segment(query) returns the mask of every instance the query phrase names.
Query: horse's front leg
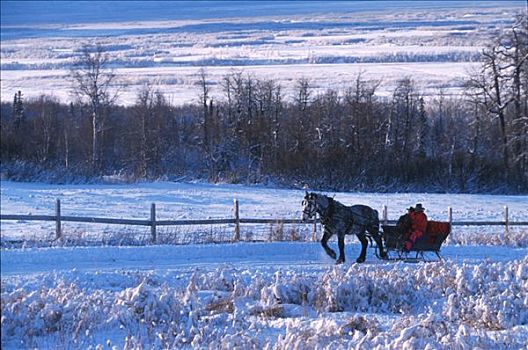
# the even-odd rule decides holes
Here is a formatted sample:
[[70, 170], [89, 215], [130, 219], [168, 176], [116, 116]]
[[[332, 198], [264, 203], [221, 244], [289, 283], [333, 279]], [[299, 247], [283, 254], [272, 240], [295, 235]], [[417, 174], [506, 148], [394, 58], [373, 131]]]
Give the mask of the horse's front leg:
[[335, 251], [330, 248], [327, 243], [331, 236], [332, 236], [332, 232], [326, 227], [324, 227], [324, 232], [323, 236], [321, 240], [321, 244], [325, 251], [331, 258], [336, 259], [336, 255]]
[[363, 228], [356, 234], [361, 243], [362, 246], [360, 255], [356, 260], [357, 263], [361, 263], [365, 261], [366, 257], [366, 253], [368, 245], [368, 241], [365, 235], [365, 229]]
[[343, 233], [338, 233], [338, 241], [339, 253], [339, 257], [337, 261], [336, 260], [336, 264], [340, 264], [345, 262], [345, 238], [345, 234]]

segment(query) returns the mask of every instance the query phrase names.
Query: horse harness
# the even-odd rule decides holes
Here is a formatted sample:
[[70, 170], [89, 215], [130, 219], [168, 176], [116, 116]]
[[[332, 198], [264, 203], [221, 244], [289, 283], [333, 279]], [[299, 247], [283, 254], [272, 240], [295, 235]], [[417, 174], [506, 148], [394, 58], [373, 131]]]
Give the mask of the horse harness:
[[321, 222], [323, 225], [327, 225], [330, 224], [333, 214], [334, 216], [335, 210], [335, 204], [333, 198], [327, 197], [329, 204], [324, 213], [321, 213]]
[[[332, 197], [327, 197], [329, 203], [327, 208], [320, 214], [321, 220], [321, 224], [323, 225], [332, 231], [336, 228], [333, 220], [336, 213], [336, 206], [335, 201]], [[346, 219], [344, 220], [345, 224], [343, 228], [344, 228], [344, 232], [349, 232], [352, 227], [356, 223], [352, 215], [346, 215]]]

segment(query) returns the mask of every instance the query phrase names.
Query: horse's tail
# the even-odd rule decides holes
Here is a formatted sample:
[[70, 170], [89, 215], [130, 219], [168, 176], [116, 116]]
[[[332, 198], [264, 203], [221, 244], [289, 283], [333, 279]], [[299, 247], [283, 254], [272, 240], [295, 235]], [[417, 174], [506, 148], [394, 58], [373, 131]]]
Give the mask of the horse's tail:
[[383, 246], [383, 241], [381, 236], [379, 232], [380, 232], [380, 225], [379, 214], [377, 210], [373, 209], [373, 219], [369, 229], [367, 229], [368, 231], [375, 241], [378, 247], [379, 251], [379, 257], [383, 259], [387, 258], [387, 254], [384, 249]]

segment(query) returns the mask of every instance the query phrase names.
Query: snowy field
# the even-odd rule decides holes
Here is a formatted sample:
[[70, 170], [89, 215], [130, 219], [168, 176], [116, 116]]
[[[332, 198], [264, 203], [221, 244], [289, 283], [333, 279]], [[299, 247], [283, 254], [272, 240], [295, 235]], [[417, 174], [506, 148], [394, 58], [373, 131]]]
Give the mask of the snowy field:
[[[241, 218], [300, 219], [300, 204], [304, 195], [304, 190], [277, 189], [272, 187], [198, 183], [168, 182], [140, 183], [132, 185], [119, 184], [73, 185], [54, 185], [38, 183], [24, 183], [3, 181], [0, 190], [3, 214], [33, 215], [54, 215], [56, 198], [61, 200], [61, 215], [66, 216], [82, 216], [149, 220], [151, 203], [156, 203], [156, 220], [215, 219], [233, 218], [234, 198], [239, 201]], [[504, 221], [504, 207], [508, 206], [510, 221], [528, 221], [528, 196], [407, 193], [362, 193], [332, 192], [327, 194], [347, 205], [366, 204], [382, 212], [383, 205], [387, 206], [389, 220], [396, 220], [410, 206], [420, 202], [426, 207], [429, 218], [433, 220], [448, 220], [448, 207], [452, 208], [454, 221]], [[151, 228], [138, 226], [130, 227], [64, 222], [63, 227], [65, 237], [91, 237], [99, 241], [120, 230], [122, 235], [144, 234], [148, 238]], [[55, 224], [32, 221], [25, 222], [7, 221], [2, 223], [2, 238], [47, 239], [54, 236]], [[243, 232], [253, 231], [252, 239], [269, 240], [270, 227], [243, 226]], [[486, 231], [492, 234], [504, 232], [503, 226], [459, 228], [460, 232], [480, 233]], [[175, 227], [158, 227], [158, 233], [162, 242], [164, 236], [178, 233]], [[221, 236], [225, 233], [228, 240], [232, 237], [233, 227], [215, 227]], [[311, 238], [311, 225], [300, 225], [294, 228], [304, 232]], [[469, 235], [453, 234], [454, 238], [463, 239]], [[511, 228], [511, 235], [517, 234], [520, 228]], [[192, 234], [192, 228], [186, 228], [181, 232]], [[197, 231], [211, 228], [201, 227]], [[483, 241], [475, 241], [471, 243], [483, 243]]]
[[[95, 348], [136, 349], [140, 348], [331, 349], [524, 349], [528, 341], [528, 252], [526, 248], [460, 246], [445, 248], [445, 262], [410, 264], [378, 261], [369, 254], [367, 263], [335, 266], [316, 243], [241, 243], [228, 245], [64, 248], [2, 250], [2, 349], [39, 348]], [[358, 255], [359, 245], [347, 245], [348, 256]]]
[[[528, 234], [526, 228], [513, 229], [511, 241], [487, 240], [481, 237], [498, 237], [505, 230], [499, 226], [489, 232], [481, 228], [455, 228], [453, 234], [458, 240], [449, 242], [442, 248], [443, 262], [417, 263], [388, 262], [377, 260], [369, 248], [366, 264], [353, 264], [361, 248], [354, 237], [346, 245], [347, 263], [336, 267], [317, 242], [259, 242], [253, 243], [123, 246], [63, 246], [59, 244], [44, 248], [1, 249], [2, 292], [2, 349], [37, 348], [140, 348], [339, 349], [361, 348], [384, 349], [451, 349], [455, 348], [522, 349], [528, 341]], [[241, 217], [298, 218], [303, 191], [251, 186], [161, 182], [130, 185], [55, 185], [1, 181], [1, 214], [51, 214], [56, 197], [63, 202], [63, 215], [88, 215], [106, 217], [147, 218], [150, 202], [157, 202], [159, 217], [163, 219], [232, 217], [233, 197], [241, 201]], [[344, 193], [330, 193], [345, 204], [363, 203], [378, 208], [388, 204], [390, 219], [395, 219], [406, 207], [422, 201], [431, 219], [446, 219], [448, 205], [453, 207], [455, 220], [502, 220], [503, 205], [509, 206], [511, 221], [528, 221], [528, 196]], [[32, 222], [20, 223], [3, 221], [2, 237], [34, 237], [44, 229]], [[65, 236], [80, 231], [73, 223], [64, 223]], [[119, 229], [115, 227], [99, 228], [99, 234]]]
[[479, 61], [479, 53], [488, 41], [513, 22], [514, 14], [524, 10], [524, 1], [506, 1], [344, 2], [313, 2], [300, 4], [295, 2], [229, 3], [220, 2], [184, 3], [150, 2], [148, 6], [141, 2], [111, 2], [62, 6], [59, 14], [45, 3], [15, 4], [2, 1], [1, 94], [2, 101], [11, 101], [13, 94], [20, 89], [26, 97], [36, 97], [43, 93], [51, 94], [65, 101], [70, 101], [71, 84], [68, 78], [68, 69], [77, 50], [84, 44], [101, 43], [110, 54], [111, 64], [123, 86], [119, 103], [132, 104], [139, 88], [148, 82], [161, 90], [176, 104], [194, 102], [198, 97], [197, 74], [200, 67], [207, 68], [213, 98], [222, 95], [220, 84], [225, 75], [238, 70], [262, 79], [274, 79], [282, 85], [288, 98], [292, 97], [296, 82], [300, 77], [308, 78], [316, 92], [331, 88], [343, 90], [350, 86], [360, 72], [365, 78], [380, 80], [379, 95], [388, 95], [393, 91], [396, 81], [407, 76], [413, 78], [424, 94], [436, 94], [440, 88], [447, 94], [460, 93], [466, 73]]
[[[354, 236], [346, 240], [347, 263], [336, 267], [317, 242], [311, 242], [311, 225], [242, 225], [241, 239], [246, 242], [230, 243], [234, 228], [230, 225], [190, 227], [158, 227], [159, 244], [148, 244], [150, 228], [63, 222], [64, 241], [53, 242], [55, 223], [1, 221], [1, 349], [489, 349], [525, 349], [528, 342], [528, 227], [456, 227], [441, 250], [445, 261], [426, 263], [387, 262], [378, 260], [369, 248], [366, 264], [354, 264], [361, 248]], [[1, 2], [1, 101], [11, 102], [14, 93], [20, 89], [27, 99], [47, 93], [69, 102], [68, 68], [80, 45], [99, 42], [109, 51], [112, 66], [125, 87], [118, 103], [133, 104], [138, 89], [149, 81], [177, 104], [197, 100], [196, 74], [201, 66], [207, 68], [214, 98], [222, 94], [219, 84], [223, 75], [237, 71], [280, 82], [290, 99], [297, 78], [306, 77], [318, 92], [329, 88], [346, 89], [358, 74], [381, 81], [379, 94], [389, 95], [398, 79], [409, 75], [427, 95], [442, 89], [448, 94], [460, 92], [465, 74], [479, 61], [479, 53], [486, 43], [513, 22], [514, 14], [525, 9], [525, 1], [442, 1], [302, 2], [183, 2], [178, 4], [163, 2]], [[151, 203], [156, 203], [158, 220], [233, 218], [233, 199], [239, 199], [241, 218], [299, 218], [303, 191], [257, 186], [172, 182], [127, 184], [57, 185], [1, 181], [0, 192], [1, 214], [53, 215], [56, 198], [62, 201], [62, 215], [148, 219]], [[363, 203], [380, 210], [387, 205], [391, 221], [398, 218], [409, 206], [422, 202], [430, 219], [447, 220], [449, 206], [453, 208], [453, 221], [503, 221], [504, 206], [509, 208], [509, 221], [528, 221], [528, 196], [403, 193], [338, 193], [325, 193], [348, 205]], [[24, 244], [3, 244], [12, 240], [29, 242]]]

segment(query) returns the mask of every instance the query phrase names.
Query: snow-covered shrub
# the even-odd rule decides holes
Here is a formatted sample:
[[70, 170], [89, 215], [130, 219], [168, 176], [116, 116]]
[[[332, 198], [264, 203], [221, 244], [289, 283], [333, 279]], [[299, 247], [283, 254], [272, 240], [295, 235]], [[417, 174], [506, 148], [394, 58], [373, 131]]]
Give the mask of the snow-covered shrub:
[[483, 232], [480, 230], [465, 230], [459, 234], [452, 234], [448, 237], [447, 242], [448, 244], [469, 245], [481, 245], [498, 246], [521, 247], [528, 247], [528, 230], [520, 227], [510, 227], [507, 233], [499, 230], [488, 232]]
[[309, 281], [296, 275], [288, 275], [284, 276], [278, 271], [274, 276], [274, 281], [269, 287], [263, 290], [262, 299], [261, 299], [266, 305], [277, 304], [289, 304], [306, 305], [308, 301], [308, 296], [310, 292]]
[[20, 337], [25, 342], [34, 337], [43, 336], [55, 333], [68, 334], [72, 342], [77, 342], [81, 336], [86, 336], [86, 333], [100, 325], [110, 310], [110, 305], [104, 302], [106, 295], [103, 291], [96, 291], [89, 293], [79, 289], [75, 284], [59, 281], [55, 287], [47, 288], [31, 291], [27, 291], [23, 289], [18, 289], [10, 293], [2, 293], [2, 338]]
[[508, 329], [518, 325], [528, 325], [528, 256], [523, 259], [505, 265], [498, 263], [486, 263], [477, 265], [473, 267], [463, 266], [457, 272], [454, 287], [446, 291], [447, 300], [443, 309], [443, 314], [448, 320], [461, 322], [470, 325], [490, 330], [497, 330]]
[[302, 237], [301, 234], [302, 233], [298, 231], [296, 227], [293, 227], [288, 230], [288, 240], [291, 241], [301, 241]]
[[[115, 346], [125, 348], [192, 348], [343, 349], [356, 348], [385, 349], [522, 348], [528, 340], [528, 256], [523, 259], [505, 262], [457, 263], [450, 261], [435, 263], [406, 264], [400, 263], [365, 265], [354, 264], [307, 272], [283, 267], [238, 268], [231, 266], [220, 266], [214, 270], [195, 269], [192, 273], [171, 279], [153, 272], [125, 271], [123, 279], [111, 278], [121, 290], [89, 288], [90, 282], [77, 274], [63, 275], [52, 274], [37, 283], [27, 283], [20, 279], [2, 284], [2, 345], [15, 344], [25, 347], [106, 347]], [[101, 345], [101, 334], [109, 334], [113, 338]]]
[[379, 334], [381, 330], [380, 325], [376, 317], [368, 318], [364, 316], [359, 315], [355, 315], [347, 320], [345, 324], [341, 326], [341, 332], [343, 335], [347, 334], [352, 335], [356, 332], [360, 332], [366, 335], [369, 331], [373, 335]]
[[182, 306], [179, 298], [166, 286], [158, 289], [148, 285], [146, 281], [142, 281], [136, 288], [128, 288], [116, 295], [115, 302], [115, 306], [112, 311], [112, 316], [111, 320], [115, 319], [125, 326], [138, 321], [148, 326], [163, 323], [165, 324], [174, 321], [178, 322]]
[[441, 296], [442, 286], [437, 285], [439, 276], [444, 276], [442, 264], [429, 264], [426, 273], [420, 269], [412, 273], [408, 267], [396, 266], [389, 270], [370, 270], [366, 271], [361, 267], [355, 264], [343, 273], [340, 269], [335, 269], [321, 276], [314, 286], [309, 299], [312, 306], [320, 311], [328, 311], [332, 312], [343, 311], [382, 312], [400, 313], [421, 309], [427, 304], [428, 300], [435, 299]]
[[285, 237], [284, 236], [284, 227], [283, 223], [280, 222], [275, 225], [271, 225], [270, 228], [270, 236], [269, 240], [272, 241], [283, 241]]
[[59, 164], [54, 164], [47, 166], [31, 162], [19, 160], [11, 161], [2, 162], [0, 169], [0, 177], [4, 180], [55, 183], [61, 184], [66, 183], [70, 184], [75, 183], [89, 183], [98, 181], [99, 179], [86, 176], [87, 172], [80, 166], [66, 168]]

